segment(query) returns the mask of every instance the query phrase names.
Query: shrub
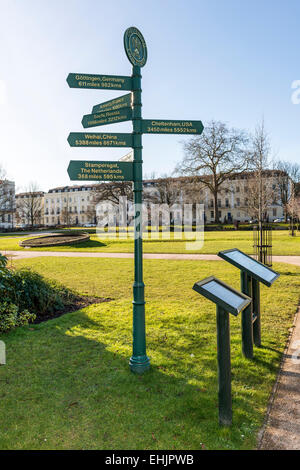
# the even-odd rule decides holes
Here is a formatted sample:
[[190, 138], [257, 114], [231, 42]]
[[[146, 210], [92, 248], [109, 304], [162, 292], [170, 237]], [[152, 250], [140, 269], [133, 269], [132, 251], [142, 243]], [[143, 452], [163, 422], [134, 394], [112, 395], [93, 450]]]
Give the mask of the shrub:
[[7, 269], [7, 257], [0, 255], [0, 300], [0, 318], [0, 332], [6, 332], [15, 327], [27, 324], [38, 318], [51, 315], [58, 311], [63, 310], [66, 305], [72, 303], [76, 297], [72, 291], [59, 285], [52, 281], [47, 280], [37, 273], [25, 268], [19, 270]]
[[27, 310], [22, 311], [20, 312], [17, 306], [10, 302], [5, 301], [0, 304], [0, 333], [6, 332], [18, 326], [26, 325], [30, 322], [35, 320], [36, 315], [31, 313]]

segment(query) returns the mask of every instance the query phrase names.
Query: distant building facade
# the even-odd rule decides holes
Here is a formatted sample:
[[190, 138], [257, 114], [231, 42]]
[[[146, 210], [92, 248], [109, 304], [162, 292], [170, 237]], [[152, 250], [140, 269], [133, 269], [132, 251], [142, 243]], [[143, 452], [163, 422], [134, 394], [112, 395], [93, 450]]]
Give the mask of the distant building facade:
[[[255, 211], [253, 205], [253, 201], [255, 190], [255, 186], [258, 184], [252, 172], [245, 172], [231, 176], [225, 181], [221, 188], [218, 200], [219, 221], [231, 223], [235, 221], [246, 223], [255, 217]], [[268, 204], [265, 204], [264, 213], [264, 218], [271, 222], [284, 216], [284, 209], [281, 202], [280, 189], [277, 179], [277, 170], [267, 170], [263, 173], [262, 184], [263, 187], [262, 192], [268, 200]], [[212, 194], [206, 186], [199, 191], [202, 197], [199, 202], [204, 204], [206, 222], [213, 222], [215, 217], [214, 208], [214, 200]]]
[[83, 225], [89, 223], [96, 223], [94, 195], [98, 185], [78, 185], [72, 186], [57, 187], [49, 190], [44, 196], [44, 225], [48, 226], [63, 225]]
[[40, 191], [34, 191], [30, 192], [19, 193], [15, 195], [16, 200], [16, 226], [21, 228], [28, 227], [35, 227], [39, 226], [44, 225], [44, 192]]
[[[35, 225], [55, 226], [60, 225], [83, 225], [96, 223], [96, 194], [100, 184], [64, 186], [53, 188], [46, 193], [41, 192], [31, 193], [21, 193], [16, 195], [16, 220], [19, 225], [31, 225], [33, 218], [28, 210], [29, 202], [35, 201], [35, 207], [40, 207], [40, 211], [36, 211]], [[251, 198], [253, 197], [251, 189], [256, 182], [252, 172], [246, 172], [233, 175], [224, 182], [219, 193], [217, 202], [220, 222], [231, 223], [235, 221], [248, 223], [253, 217], [253, 211], [251, 207]], [[192, 201], [184, 193], [185, 189], [189, 184], [189, 177], [181, 178], [168, 178], [182, 188], [177, 203], [196, 202], [204, 205], [206, 223], [212, 223], [215, 219], [214, 198], [208, 187], [200, 183], [193, 188]], [[280, 192], [276, 176], [276, 170], [265, 170], [263, 180], [263, 185], [268, 186], [270, 194], [268, 206], [265, 211], [265, 218], [271, 222], [284, 216], [284, 208], [281, 203]], [[145, 202], [149, 201], [158, 189], [159, 179], [149, 179], [143, 181]], [[6, 213], [5, 224], [11, 223], [13, 214]], [[11, 190], [14, 195], [14, 183], [8, 182], [11, 186]]]
[[[219, 220], [223, 223], [231, 223], [235, 221], [247, 223], [256, 216], [253, 201], [255, 194], [255, 187], [257, 183], [254, 172], [244, 172], [239, 174], [234, 174], [223, 183], [219, 191], [217, 203]], [[196, 202], [204, 205], [205, 220], [207, 224], [215, 221], [215, 211], [214, 196], [207, 186], [202, 183], [197, 183], [197, 177], [181, 177], [172, 179], [182, 190], [177, 202]], [[271, 222], [279, 218], [284, 217], [284, 208], [281, 201], [280, 190], [280, 186], [278, 182], [278, 170], [264, 170], [262, 180], [262, 191], [265, 197], [268, 201], [263, 210], [265, 219]], [[144, 199], [150, 194], [154, 194], [158, 185], [158, 180], [153, 179], [144, 181]], [[189, 185], [189, 178], [194, 190], [187, 195], [184, 194]]]
[[15, 223], [15, 212], [16, 208], [15, 197], [15, 183], [11, 181], [5, 180], [0, 180], [0, 229], [9, 229], [14, 227]]

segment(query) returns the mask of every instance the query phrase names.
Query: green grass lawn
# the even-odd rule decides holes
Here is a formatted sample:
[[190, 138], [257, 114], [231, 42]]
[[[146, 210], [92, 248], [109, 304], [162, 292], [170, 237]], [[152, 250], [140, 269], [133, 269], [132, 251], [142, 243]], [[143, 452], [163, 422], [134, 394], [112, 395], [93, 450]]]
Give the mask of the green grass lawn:
[[131, 352], [132, 330], [132, 260], [113, 259], [37, 258], [14, 262], [18, 266], [31, 267], [47, 277], [57, 280], [83, 294], [112, 298], [112, 302], [95, 305], [44, 323], [21, 328], [1, 337], [7, 348], [7, 364], [0, 367], [0, 449], [250, 449], [255, 447], [257, 433], [262, 423], [270, 394], [299, 298], [300, 268], [281, 264], [274, 266], [282, 275], [272, 288], [262, 287], [262, 348], [255, 350], [255, 360], [246, 360], [241, 353], [240, 318], [231, 317], [233, 425], [230, 429], [218, 428], [218, 417], [215, 306], [191, 290], [194, 282], [214, 273], [218, 277], [239, 288], [239, 272], [224, 262], [146, 260], [144, 264], [146, 289], [147, 351], [151, 359], [151, 370], [141, 377], [130, 373], [128, 362]]
[[[253, 233], [250, 231], [231, 231], [229, 232], [205, 232], [204, 246], [200, 249], [198, 248], [191, 250], [186, 250], [186, 241], [176, 240], [144, 240], [144, 252], [149, 253], [192, 253], [215, 254], [221, 250], [236, 247], [249, 254], [253, 254]], [[96, 234], [91, 234], [90, 241], [81, 243], [77, 245], [65, 245], [54, 248], [34, 248], [34, 250], [43, 251], [53, 251], [108, 252], [133, 252], [133, 240], [103, 239], [99, 239]], [[288, 231], [273, 231], [273, 255], [300, 255], [300, 236], [293, 237], [289, 236]], [[25, 239], [25, 237], [16, 238], [4, 237], [0, 237], [0, 252], [7, 250], [25, 250], [19, 246], [19, 241]]]

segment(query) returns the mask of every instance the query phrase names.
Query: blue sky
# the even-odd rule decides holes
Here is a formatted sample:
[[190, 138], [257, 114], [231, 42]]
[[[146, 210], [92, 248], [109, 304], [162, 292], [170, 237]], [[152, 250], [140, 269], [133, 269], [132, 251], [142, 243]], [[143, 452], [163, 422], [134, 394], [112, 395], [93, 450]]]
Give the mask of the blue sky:
[[[148, 119], [186, 119], [207, 121], [213, 119], [224, 121], [231, 126], [252, 130], [263, 116], [271, 139], [274, 154], [280, 158], [300, 162], [300, 105], [291, 104], [292, 82], [300, 79], [299, 47], [300, 0], [279, 1], [275, 0], [174, 0], [128, 1], [76, 0], [0, 0], [1, 11], [0, 26], [1, 55], [0, 80], [0, 162], [10, 178], [16, 181], [17, 190], [23, 189], [31, 181], [36, 181], [43, 191], [58, 185], [71, 184], [67, 174], [69, 159], [115, 160], [127, 153], [127, 149], [75, 149], [68, 146], [67, 139], [69, 132], [82, 132], [81, 120], [83, 115], [90, 113], [92, 106], [122, 94], [116, 91], [70, 89], [65, 81], [69, 72], [121, 75], [131, 75], [131, 68], [123, 48], [123, 33], [128, 26], [137, 26], [144, 35], [148, 49], [148, 62], [142, 70], [143, 104], [143, 118]], [[159, 174], [170, 173], [183, 155], [181, 141], [189, 137], [161, 135], [143, 135], [144, 172], [149, 175], [153, 172]], [[95, 132], [130, 132], [132, 128], [129, 122], [90, 129]]]

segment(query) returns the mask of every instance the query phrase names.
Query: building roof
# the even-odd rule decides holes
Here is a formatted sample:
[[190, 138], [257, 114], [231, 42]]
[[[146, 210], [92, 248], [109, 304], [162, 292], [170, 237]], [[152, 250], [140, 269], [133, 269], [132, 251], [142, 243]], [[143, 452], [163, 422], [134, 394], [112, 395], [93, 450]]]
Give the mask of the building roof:
[[78, 185], [66, 186], [57, 187], [49, 189], [48, 193], [61, 192], [77, 189], [81, 190], [87, 188], [91, 188], [91, 189], [95, 188], [100, 185], [98, 184], [86, 184], [82, 185]]
[[28, 197], [29, 195], [31, 196], [38, 197], [42, 197], [44, 196], [44, 192], [40, 191], [35, 191], [37, 192], [27, 192], [19, 193], [14, 196], [17, 198]]

